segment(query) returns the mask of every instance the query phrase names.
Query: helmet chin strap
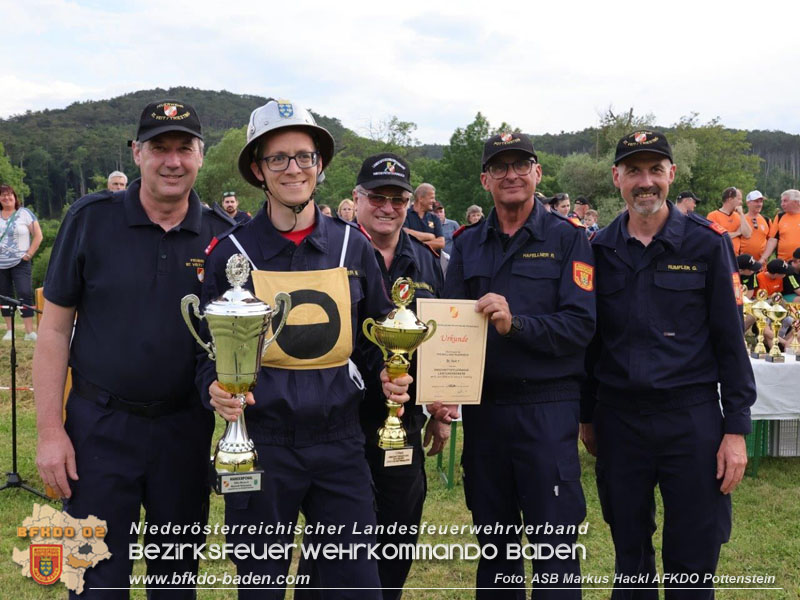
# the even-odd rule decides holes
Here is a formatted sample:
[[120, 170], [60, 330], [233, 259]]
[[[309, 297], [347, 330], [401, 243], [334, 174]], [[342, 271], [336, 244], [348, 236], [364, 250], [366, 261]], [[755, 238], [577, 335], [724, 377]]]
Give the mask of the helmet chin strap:
[[[285, 203], [273, 195], [267, 186], [266, 181], [266, 175], [263, 171], [259, 162], [259, 170], [262, 176], [262, 190], [266, 198], [268, 215], [276, 230], [282, 233], [287, 233], [293, 231], [297, 226], [297, 217], [314, 198], [314, 194], [316, 190], [316, 186], [307, 200], [298, 205], [294, 206]], [[278, 229], [273, 220], [272, 221], [271, 208], [271, 202], [273, 199], [285, 207], [291, 210], [294, 216], [294, 224], [288, 229], [284, 230]]]

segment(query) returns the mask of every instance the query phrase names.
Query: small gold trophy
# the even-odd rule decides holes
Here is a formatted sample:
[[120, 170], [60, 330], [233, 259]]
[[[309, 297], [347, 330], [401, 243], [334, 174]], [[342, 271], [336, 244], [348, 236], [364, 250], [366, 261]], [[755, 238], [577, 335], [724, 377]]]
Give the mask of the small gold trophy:
[[794, 303], [786, 303], [785, 306], [791, 315], [793, 320], [792, 325], [793, 335], [793, 339], [790, 345], [790, 352], [795, 355], [795, 360], [800, 360], [800, 307]]
[[756, 318], [756, 325], [758, 330], [757, 343], [751, 355], [752, 358], [765, 359], [767, 355], [767, 350], [764, 344], [764, 337], [763, 332], [767, 324], [767, 314], [770, 308], [770, 304], [765, 300], [768, 296], [766, 290], [762, 289], [757, 292], [757, 300], [751, 304], [751, 312]]
[[[743, 319], [746, 323], [747, 316], [753, 316], [752, 310], [752, 306], [753, 302], [747, 295], [747, 287], [744, 285], [741, 286], [742, 302], [742, 307]], [[747, 340], [747, 333], [750, 327], [745, 327], [744, 336], [744, 341], [746, 349], [750, 351]]]
[[766, 358], [767, 362], [780, 363], [786, 362], [783, 354], [780, 350], [779, 341], [779, 332], [783, 320], [788, 313], [787, 309], [783, 306], [782, 294], [778, 293], [773, 296], [773, 302], [767, 314], [771, 320], [773, 335], [772, 347]]
[[[276, 338], [285, 324], [291, 305], [291, 297], [282, 291], [276, 295], [275, 302], [281, 309], [277, 311], [257, 298], [243, 287], [249, 277], [250, 267], [248, 260], [241, 254], [233, 254], [226, 264], [226, 277], [233, 287], [206, 306], [204, 315], [199, 312], [199, 298], [192, 293], [181, 300], [181, 312], [190, 332], [215, 364], [218, 382], [222, 388], [236, 397], [244, 409], [246, 393], [255, 387], [263, 352]], [[215, 491], [220, 494], [260, 490], [263, 470], [259, 469], [254, 442], [248, 437], [243, 411], [234, 423], [229, 421], [211, 459]], [[198, 334], [190, 318], [190, 307], [197, 320], [206, 319], [212, 338], [211, 344], [205, 343]], [[283, 315], [271, 338], [265, 340], [266, 333], [275, 314]]]
[[[391, 297], [397, 308], [388, 314], [384, 320], [377, 322], [371, 318], [365, 320], [362, 327], [365, 337], [380, 348], [389, 377], [394, 379], [408, 373], [412, 356], [415, 349], [432, 336], [436, 329], [436, 321], [430, 320], [423, 324], [407, 306], [413, 301], [416, 285], [410, 278], [399, 278], [394, 283], [391, 290]], [[378, 446], [385, 451], [384, 467], [412, 464], [413, 450], [407, 443], [407, 434], [398, 415], [399, 410], [402, 405], [387, 398], [386, 403], [389, 414], [383, 425], [378, 431]]]

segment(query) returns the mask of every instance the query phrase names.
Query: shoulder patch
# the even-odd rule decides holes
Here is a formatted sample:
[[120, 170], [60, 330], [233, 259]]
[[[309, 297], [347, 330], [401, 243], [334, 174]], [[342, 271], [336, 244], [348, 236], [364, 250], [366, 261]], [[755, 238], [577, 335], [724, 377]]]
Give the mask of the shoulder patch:
[[94, 204], [101, 201], [106, 201], [112, 199], [115, 194], [109, 190], [102, 190], [102, 191], [87, 195], [74, 202], [69, 208], [69, 212], [74, 214], [87, 206]]
[[462, 225], [454, 232], [452, 237], [454, 239], [463, 232], [468, 229], [479, 225], [486, 220], [482, 220], [475, 223]]
[[582, 223], [580, 221], [577, 217], [572, 217], [567, 219], [568, 221], [576, 227], [585, 229], [585, 225]]
[[236, 223], [229, 229], [213, 237], [208, 245], [205, 250], [205, 254], [208, 256], [210, 254], [220, 241], [224, 239], [238, 229], [242, 227], [242, 224]]
[[701, 216], [694, 212], [690, 212], [686, 214], [686, 218], [713, 231], [719, 235], [723, 235], [728, 232], [723, 227], [718, 224], [711, 221], [706, 218]]

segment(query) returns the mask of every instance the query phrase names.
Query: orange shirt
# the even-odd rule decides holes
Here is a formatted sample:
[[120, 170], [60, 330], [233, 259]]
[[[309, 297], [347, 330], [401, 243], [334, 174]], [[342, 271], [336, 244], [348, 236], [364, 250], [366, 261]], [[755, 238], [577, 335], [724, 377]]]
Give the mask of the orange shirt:
[[782, 292], [783, 288], [783, 278], [781, 277], [774, 279], [770, 278], [768, 273], [765, 270], [757, 274], [758, 289], [765, 289], [770, 296], [777, 292]]
[[769, 233], [770, 223], [760, 214], [758, 214], [755, 223], [752, 218], [745, 216], [752, 230], [751, 237], [747, 238], [740, 236], [740, 247], [739, 254], [750, 254], [758, 261], [764, 252]]
[[[730, 233], [737, 232], [739, 231], [741, 224], [741, 218], [738, 212], [734, 211], [729, 215], [727, 215], [720, 210], [716, 210], [709, 213], [706, 218], [722, 227]], [[731, 239], [735, 254], [740, 254], [739, 250], [741, 241], [741, 235]]]
[[800, 213], [791, 214], [785, 213], [778, 213], [771, 223], [769, 237], [778, 239], [777, 250], [777, 257], [786, 261], [791, 260], [794, 250], [800, 247]]

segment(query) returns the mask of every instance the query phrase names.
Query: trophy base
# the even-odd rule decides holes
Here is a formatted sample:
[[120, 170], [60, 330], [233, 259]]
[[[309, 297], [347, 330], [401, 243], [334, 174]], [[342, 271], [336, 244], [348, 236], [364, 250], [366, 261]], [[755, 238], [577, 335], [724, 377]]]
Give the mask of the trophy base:
[[751, 358], [756, 359], [762, 359], [760, 360], [766, 359], [769, 354], [767, 353], [763, 353], [751, 352], [750, 354]]
[[767, 362], [776, 363], [784, 363], [786, 358], [782, 355], [776, 356], [771, 355], [767, 355], [766, 360]]
[[384, 457], [383, 464], [384, 467], [392, 467], [410, 465], [413, 461], [413, 446], [405, 446], [401, 448], [389, 449], [382, 449]]
[[262, 487], [262, 479], [263, 469], [254, 469], [249, 471], [229, 472], [223, 472], [217, 471], [212, 460], [210, 464], [210, 473], [214, 491], [220, 495], [224, 495], [233, 493], [261, 491]]

